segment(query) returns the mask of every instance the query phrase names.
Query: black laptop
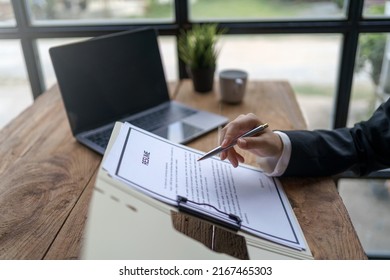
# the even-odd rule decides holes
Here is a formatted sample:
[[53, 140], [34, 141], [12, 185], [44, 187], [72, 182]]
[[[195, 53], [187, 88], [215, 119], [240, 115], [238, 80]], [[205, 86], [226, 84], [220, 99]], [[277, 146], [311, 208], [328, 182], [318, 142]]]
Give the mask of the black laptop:
[[188, 107], [170, 99], [159, 50], [156, 30], [147, 28], [143, 29], [114, 33], [110, 35], [98, 37], [80, 42], [54, 47], [49, 50], [72, 132], [77, 140], [99, 153], [103, 154], [108, 143], [115, 121], [125, 121], [177, 143], [186, 143], [193, 139], [226, 123], [228, 119], [222, 116]]

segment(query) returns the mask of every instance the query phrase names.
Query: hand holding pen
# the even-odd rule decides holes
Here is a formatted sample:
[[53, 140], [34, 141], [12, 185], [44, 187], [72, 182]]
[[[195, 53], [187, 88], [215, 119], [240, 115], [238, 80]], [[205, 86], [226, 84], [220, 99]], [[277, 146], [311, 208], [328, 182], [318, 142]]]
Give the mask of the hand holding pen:
[[238, 139], [242, 138], [247, 137], [255, 136], [268, 127], [268, 124], [262, 124], [236, 137], [235, 139], [225, 146], [219, 146], [206, 153], [205, 155], [198, 159], [198, 161], [205, 159], [206, 159], [215, 155], [228, 149], [229, 149], [237, 144]]
[[[246, 115], [241, 115], [231, 122], [226, 125], [221, 131], [221, 148], [229, 147], [232, 143], [236, 142], [236, 144], [240, 149], [248, 151], [260, 157], [272, 159], [278, 159], [282, 153], [283, 145], [279, 136], [268, 127], [264, 129], [259, 133], [251, 137], [239, 137], [245, 132], [263, 124], [263, 122], [254, 114], [251, 113]], [[222, 160], [228, 159], [234, 167], [237, 167], [239, 163], [244, 163], [244, 157], [236, 151], [234, 146], [220, 152], [220, 156]]]

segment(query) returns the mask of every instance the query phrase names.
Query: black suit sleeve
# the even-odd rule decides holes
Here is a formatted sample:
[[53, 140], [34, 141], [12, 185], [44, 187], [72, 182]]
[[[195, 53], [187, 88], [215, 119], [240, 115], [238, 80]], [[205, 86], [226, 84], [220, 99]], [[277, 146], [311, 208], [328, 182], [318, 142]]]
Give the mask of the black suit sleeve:
[[287, 168], [283, 176], [323, 176], [334, 175], [347, 170], [351, 170], [358, 175], [363, 175], [379, 169], [390, 167], [390, 100], [380, 106], [369, 120], [355, 124], [354, 128], [342, 128], [333, 130], [297, 131], [284, 131], [290, 138], [292, 145], [291, 159]]

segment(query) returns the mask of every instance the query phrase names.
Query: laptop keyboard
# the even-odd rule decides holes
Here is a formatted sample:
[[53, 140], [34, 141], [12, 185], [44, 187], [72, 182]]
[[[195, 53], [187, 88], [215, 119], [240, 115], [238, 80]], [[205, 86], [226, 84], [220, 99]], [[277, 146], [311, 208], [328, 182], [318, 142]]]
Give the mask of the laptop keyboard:
[[196, 111], [191, 109], [175, 106], [167, 106], [162, 109], [141, 117], [130, 121], [129, 122], [134, 125], [148, 131], [152, 131], [167, 124], [169, 124], [180, 120], [190, 115], [195, 113]]
[[111, 128], [97, 132], [92, 135], [87, 136], [87, 139], [100, 146], [101, 147], [106, 148], [108, 144], [111, 135], [112, 129], [113, 128]]
[[[167, 106], [162, 109], [141, 117], [130, 121], [130, 123], [143, 129], [148, 131], [152, 131], [164, 125], [172, 123], [180, 120], [190, 115], [195, 113], [196, 111], [191, 109], [175, 106]], [[111, 128], [97, 132], [92, 135], [87, 136], [87, 139], [100, 146], [106, 148], [108, 144], [111, 134], [112, 128]]]

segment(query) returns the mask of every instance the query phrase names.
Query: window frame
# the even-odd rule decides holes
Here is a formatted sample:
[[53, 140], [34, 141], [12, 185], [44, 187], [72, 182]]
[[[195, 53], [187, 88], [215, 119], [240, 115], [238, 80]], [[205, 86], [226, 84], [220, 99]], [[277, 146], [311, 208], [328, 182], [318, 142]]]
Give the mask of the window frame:
[[[222, 27], [228, 27], [227, 35], [232, 34], [342, 34], [342, 46], [336, 90], [332, 116], [332, 128], [346, 127], [352, 88], [355, 61], [360, 33], [390, 32], [390, 19], [382, 18], [363, 18], [364, 0], [350, 1], [346, 2], [346, 17], [333, 19], [274, 21], [270, 20], [258, 21], [225, 21], [214, 21]], [[30, 20], [27, 1], [11, 0], [15, 15], [16, 27], [0, 27], [0, 39], [20, 39], [32, 93], [35, 99], [46, 90], [36, 43], [37, 39], [92, 37], [142, 27], [151, 27], [156, 29], [161, 36], [171, 35], [177, 37], [181, 29], [190, 29], [193, 24], [198, 23], [215, 22], [213, 21], [189, 21], [189, 6], [188, 1], [174, 0], [174, 21], [166, 23], [151, 22], [151, 23], [142, 22], [108, 25], [101, 24], [95, 25], [47, 25], [41, 26], [32, 24]], [[179, 79], [188, 78], [183, 62], [178, 59]]]

